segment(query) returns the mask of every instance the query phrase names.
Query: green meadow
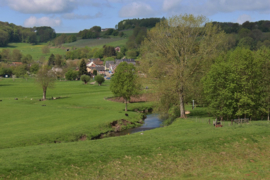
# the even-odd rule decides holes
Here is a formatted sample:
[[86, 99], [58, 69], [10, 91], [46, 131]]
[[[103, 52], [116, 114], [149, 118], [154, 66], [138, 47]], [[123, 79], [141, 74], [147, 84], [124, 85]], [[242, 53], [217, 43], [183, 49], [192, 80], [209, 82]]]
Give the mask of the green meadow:
[[122, 38], [116, 37], [118, 38], [109, 38], [91, 39], [81, 39], [74, 42], [70, 43], [63, 44], [63, 46], [68, 47], [77, 47], [79, 48], [87, 46], [93, 48], [99, 48], [103, 47], [103, 45], [118, 46], [120, 46], [125, 45], [128, 39], [126, 38]]
[[[222, 128], [216, 128], [207, 122], [214, 119], [207, 116], [206, 108], [196, 108], [192, 111], [190, 105], [186, 108], [192, 112], [187, 119], [178, 119], [170, 125], [152, 130], [118, 137], [112, 137], [96, 140], [90, 140], [99, 134], [112, 130], [110, 123], [116, 120], [125, 119], [135, 123], [141, 118], [141, 114], [132, 111], [136, 108], [146, 108], [151, 107], [152, 103], [128, 103], [129, 117], [125, 116], [124, 103], [111, 102], [103, 98], [112, 96], [109, 87], [110, 82], [106, 81], [103, 86], [93, 85], [85, 85], [80, 81], [57, 81], [54, 88], [47, 91], [47, 97], [62, 97], [55, 100], [38, 101], [42, 96], [42, 89], [36, 84], [34, 79], [27, 80], [21, 79], [0, 79], [0, 132], [0, 179], [141, 179], [270, 179], [270, 167], [269, 163], [270, 157], [270, 136], [269, 131], [270, 125], [269, 121], [253, 121], [248, 124], [232, 125], [225, 121]], [[87, 136], [86, 141], [79, 141], [82, 136]]]
[[6, 47], [0, 47], [0, 51], [2, 51], [2, 49], [10, 49], [11, 53], [13, 49], [17, 49], [20, 50], [23, 55], [25, 55], [30, 54], [33, 58], [34, 60], [38, 60], [42, 57], [45, 57], [45, 59], [48, 59], [51, 53], [56, 54], [65, 55], [66, 51], [66, 49], [56, 48], [50, 48], [50, 53], [46, 54], [43, 54], [42, 51], [42, 47], [46, 45], [44, 44], [34, 45], [27, 43], [8, 43], [10, 44]]

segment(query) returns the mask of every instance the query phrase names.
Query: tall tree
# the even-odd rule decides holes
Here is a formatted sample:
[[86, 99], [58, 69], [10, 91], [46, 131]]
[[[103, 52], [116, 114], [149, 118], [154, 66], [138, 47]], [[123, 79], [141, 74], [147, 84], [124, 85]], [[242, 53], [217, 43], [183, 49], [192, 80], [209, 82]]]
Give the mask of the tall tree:
[[52, 88], [54, 84], [55, 81], [54, 74], [50, 69], [48, 66], [42, 66], [44, 67], [40, 68], [37, 74], [37, 78], [36, 80], [37, 82], [41, 87], [43, 91], [43, 100], [47, 100], [46, 99], [47, 88]]
[[110, 89], [116, 97], [123, 97], [125, 100], [125, 111], [127, 111], [127, 102], [130, 100], [131, 96], [138, 95], [140, 90], [141, 85], [140, 84], [138, 81], [137, 75], [136, 74], [136, 70], [133, 64], [127, 64], [126, 62], [122, 62], [117, 66], [116, 71], [114, 75], [111, 80]]
[[[202, 16], [184, 15], [178, 15], [162, 21], [149, 31], [141, 47], [142, 59], [140, 63], [142, 68], [142, 71], [148, 78], [155, 79], [157, 100], [160, 106], [160, 111], [168, 111], [169, 108], [174, 105], [179, 105], [181, 119], [186, 117], [185, 112], [184, 100], [185, 96], [188, 92], [186, 92], [186, 86], [193, 74], [197, 72], [201, 68], [208, 65], [219, 50], [219, 48], [223, 43], [225, 34], [216, 26], [210, 23], [205, 24], [207, 21], [206, 17]], [[166, 100], [169, 95], [171, 99], [179, 99], [176, 101], [171, 102]]]
[[87, 74], [86, 63], [84, 59], [82, 59], [80, 63], [79, 70], [79, 76], [86, 74]]
[[55, 64], [55, 58], [54, 54], [51, 54], [48, 61], [48, 66], [54, 66]]

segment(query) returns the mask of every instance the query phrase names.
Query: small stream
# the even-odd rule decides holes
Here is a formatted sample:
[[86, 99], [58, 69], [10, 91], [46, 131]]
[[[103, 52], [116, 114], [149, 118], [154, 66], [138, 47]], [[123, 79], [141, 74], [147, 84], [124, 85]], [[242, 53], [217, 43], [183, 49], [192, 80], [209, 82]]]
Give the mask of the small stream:
[[112, 136], [110, 137], [115, 136], [121, 136], [129, 134], [131, 134], [139, 132], [153, 129], [161, 127], [162, 123], [162, 122], [161, 118], [160, 120], [158, 114], [149, 114], [148, 116], [147, 114], [145, 121], [144, 119], [144, 124], [142, 126], [130, 129], [125, 130], [120, 132], [115, 133], [109, 136]]

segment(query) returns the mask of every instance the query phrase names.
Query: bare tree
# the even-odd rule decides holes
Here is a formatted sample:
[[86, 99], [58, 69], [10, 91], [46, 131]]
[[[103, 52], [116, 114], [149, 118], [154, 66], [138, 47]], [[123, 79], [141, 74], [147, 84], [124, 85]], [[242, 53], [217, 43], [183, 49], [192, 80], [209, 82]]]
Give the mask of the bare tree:
[[54, 84], [55, 81], [54, 74], [50, 69], [48, 66], [42, 66], [44, 67], [40, 68], [37, 74], [37, 83], [42, 87], [43, 91], [43, 100], [46, 100], [46, 96], [47, 88], [51, 88], [55, 85]]

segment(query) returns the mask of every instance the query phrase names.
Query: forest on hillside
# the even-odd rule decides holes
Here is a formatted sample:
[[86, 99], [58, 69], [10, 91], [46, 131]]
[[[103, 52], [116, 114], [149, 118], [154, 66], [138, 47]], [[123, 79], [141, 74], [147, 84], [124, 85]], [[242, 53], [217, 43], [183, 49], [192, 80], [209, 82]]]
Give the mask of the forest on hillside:
[[8, 45], [8, 43], [15, 42], [20, 42], [36, 44], [37, 43], [46, 42], [56, 37], [56, 35], [55, 30], [50, 27], [45, 26], [41, 27], [26, 28], [21, 26], [18, 26], [12, 23], [4, 22], [0, 22], [0, 47], [4, 47]]

